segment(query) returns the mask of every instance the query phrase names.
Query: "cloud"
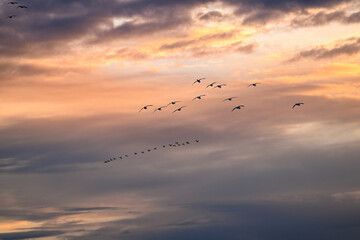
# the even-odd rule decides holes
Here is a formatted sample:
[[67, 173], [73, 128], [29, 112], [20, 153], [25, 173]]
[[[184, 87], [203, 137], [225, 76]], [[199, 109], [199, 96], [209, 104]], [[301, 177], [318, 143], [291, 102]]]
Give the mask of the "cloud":
[[337, 22], [345, 24], [349, 24], [358, 23], [360, 22], [360, 12], [356, 12], [349, 15], [348, 14], [347, 16], [345, 11], [340, 11], [326, 12], [322, 11], [307, 17], [299, 17], [292, 20], [291, 25], [295, 27], [321, 26], [328, 24], [332, 22]]
[[332, 194], [331, 197], [336, 201], [342, 201], [349, 200], [360, 201], [360, 191], [354, 191], [352, 192], [336, 193]]
[[338, 57], [342, 55], [348, 55], [348, 56], [356, 54], [360, 52], [360, 38], [350, 38], [352, 39], [347, 39], [336, 45], [332, 47], [327, 47], [327, 48], [323, 46], [314, 48], [309, 50], [302, 51], [298, 53], [292, 58], [287, 61], [289, 62], [294, 62], [299, 60], [308, 58], [313, 59], [325, 59]]
[[205, 21], [219, 21], [224, 18], [224, 14], [222, 12], [218, 11], [208, 11], [210, 12], [203, 13], [199, 13], [198, 16], [199, 19]]
[[18, 232], [4, 233], [0, 233], [0, 239], [5, 240], [15, 240], [28, 239], [41, 238], [45, 237], [58, 236], [63, 234], [66, 232], [60, 231], [29, 231], [25, 232]]

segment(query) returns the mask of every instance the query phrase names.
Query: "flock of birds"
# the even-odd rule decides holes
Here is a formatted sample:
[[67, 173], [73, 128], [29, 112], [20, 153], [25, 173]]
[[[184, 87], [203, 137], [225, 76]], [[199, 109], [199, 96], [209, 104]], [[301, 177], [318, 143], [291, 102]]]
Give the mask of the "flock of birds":
[[[206, 85], [206, 89], [210, 87], [214, 88], [218, 88], [220, 89], [225, 86], [227, 85], [223, 83], [221, 84], [217, 84], [217, 82], [213, 82]], [[155, 108], [156, 109], [152, 112], [160, 111], [170, 105], [174, 105], [179, 102], [182, 102], [180, 101], [172, 101], [166, 105]], [[231, 112], [242, 109], [246, 105], [239, 105], [232, 108]], [[151, 107], [153, 107], [153, 105], [144, 105], [139, 111], [139, 113], [144, 110], [148, 110]], [[199, 78], [194, 81], [192, 85], [197, 84], [201, 84], [204, 79], [207, 79], [205, 78]], [[193, 98], [192, 101], [196, 100], [200, 100], [207, 95], [203, 94]], [[179, 112], [184, 108], [187, 106], [181, 106], [173, 111], [172, 113]], [[255, 82], [257, 83], [252, 83], [247, 86], [249, 87], [257, 87], [258, 84], [262, 84], [259, 82]], [[300, 102], [296, 103], [292, 106], [292, 109], [296, 107], [296, 106], [300, 106], [304, 104], [305, 103]], [[229, 97], [225, 99], [222, 101], [227, 101], [231, 102], [234, 98], [238, 98], [236, 97]]]
[[[163, 144], [162, 148], [170, 147], [185, 146], [191, 143], [188, 141], [182, 143], [176, 142], [172, 144], [164, 145]], [[153, 112], [161, 111], [165, 108], [171, 105], [174, 105], [182, 101], [171, 101], [171, 102], [163, 106], [162, 106], [155, 108]], [[214, 88], [218, 88], [220, 89], [225, 86], [227, 85], [223, 83], [221, 84], [217, 84], [217, 82], [213, 82], [206, 85], [206, 89], [210, 87]], [[129, 157], [131, 155], [126, 154], [124, 156], [114, 157], [110, 158], [110, 159], [105, 161], [104, 163], [108, 163], [114, 161], [118, 159], [121, 159]], [[133, 155], [138, 155], [139, 153], [143, 154], [150, 151], [159, 149], [156, 146], [155, 148], [149, 149], [139, 152], [134, 152]], [[231, 112], [242, 109], [246, 105], [238, 105], [234, 107], [233, 107], [231, 111]], [[150, 107], [153, 107], [153, 105], [144, 105], [139, 111], [139, 113], [143, 111], [144, 110], [149, 110]], [[199, 78], [194, 81], [192, 85], [197, 84], [201, 84], [204, 79], [207, 79], [205, 78]], [[207, 95], [203, 94], [193, 98], [192, 101], [196, 100], [200, 100]], [[223, 102], [227, 101], [231, 102], [234, 99], [239, 97], [228, 97], [223, 100]], [[182, 106], [180, 107], [175, 109], [172, 113], [179, 112], [184, 108], [187, 106]], [[300, 106], [304, 104], [305, 103], [300, 102], [293, 104], [292, 109], [293, 109], [298, 106]], [[262, 84], [259, 82], [255, 82], [257, 83], [252, 83], [247, 86], [249, 87], [257, 87], [258, 84]], [[200, 140], [194, 140], [197, 144]]]
[[[190, 141], [187, 141], [182, 143], [178, 142], [172, 143], [164, 145], [162, 145], [162, 147], [163, 149], [167, 147], [175, 147], [186, 146], [191, 144]], [[130, 157], [131, 155], [127, 154], [125, 154], [125, 155], [117, 157], [113, 157], [108, 160], [104, 161], [104, 163], [109, 163], [116, 160], [119, 160]], [[154, 151], [161, 148], [155, 147], [153, 148], [148, 149], [138, 152], [134, 152], [132, 155], [136, 155], [135, 156], [141, 153], [142, 154], [146, 154], [144, 153]], [[199, 143], [199, 140], [195, 140], [195, 143]]]
[[[17, 8], [18, 10], [18, 8], [22, 9], [26, 9], [29, 8], [25, 5], [21, 5], [19, 2], [15, 1], [12, 1], [8, 2], [8, 4], [13, 5], [17, 5], [16, 9]], [[14, 14], [12, 15], [7, 16], [8, 19], [12, 19], [16, 17], [17, 15]]]

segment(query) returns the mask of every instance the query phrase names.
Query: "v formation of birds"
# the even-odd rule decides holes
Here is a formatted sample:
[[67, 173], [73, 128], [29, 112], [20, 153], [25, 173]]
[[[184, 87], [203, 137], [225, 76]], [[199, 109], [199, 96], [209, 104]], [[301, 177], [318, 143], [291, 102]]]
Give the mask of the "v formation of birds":
[[[218, 88], [220, 89], [228, 85], [223, 83], [219, 84], [217, 82], [213, 82], [208, 84], [207, 84], [205, 88], [208, 89], [206, 88], [212, 87], [213, 89]], [[172, 101], [166, 105], [155, 108], [154, 112], [160, 111], [170, 105], [174, 105], [179, 102], [182, 102], [180, 101]], [[231, 112], [238, 110], [245, 107], [245, 105], [237, 105], [232, 108]], [[139, 111], [139, 113], [143, 111], [143, 110], [147, 110], [152, 107], [154, 106], [152, 105], [144, 105]], [[200, 78], [195, 80], [192, 84], [192, 85], [197, 84], [201, 84], [204, 79], [207, 79], [205, 78]], [[207, 95], [203, 94], [200, 94], [202, 95], [195, 96], [192, 100], [192, 101], [196, 100], [200, 100]], [[184, 108], [187, 106], [182, 106], [172, 111], [172, 113], [179, 112]], [[223, 102], [227, 101], [231, 102], [234, 99], [239, 97], [229, 97], [225, 99], [224, 98]], [[262, 84], [259, 82], [255, 82], [257, 83], [252, 83], [247, 86], [249, 87], [257, 87], [258, 84]], [[305, 103], [299, 102], [293, 105], [292, 109], [298, 106], [300, 106], [304, 104]]]
[[[171, 101], [171, 102], [165, 105], [158, 107], [153, 110], [154, 113], [163, 109], [171, 105], [175, 105], [182, 101]], [[210, 87], [214, 88], [218, 88], [220, 89], [225, 86], [227, 85], [223, 83], [221, 84], [217, 84], [217, 82], [213, 82], [206, 85], [206, 89]], [[130, 157], [132, 155], [126, 154], [123, 156], [117, 157], [113, 157], [108, 160], [107, 160], [103, 163], [107, 163], [120, 159], [122, 159]], [[168, 148], [169, 147], [184, 146], [190, 144], [190, 143], [191, 142], [187, 141], [183, 143], [175, 142], [175, 144], [168, 144]], [[142, 107], [139, 111], [140, 114], [143, 111], [149, 110], [153, 105], [149, 104]], [[232, 112], [236, 110], [239, 110], [245, 107], [245, 105], [238, 105], [234, 107], [233, 107], [231, 111]], [[192, 85], [197, 84], [201, 84], [204, 79], [207, 79], [205, 78], [199, 78], [194, 81]], [[193, 98], [192, 101], [196, 100], [200, 100], [207, 95], [203, 94], [202, 94]], [[239, 97], [228, 97], [223, 100], [223, 102], [227, 101], [232, 102], [233, 100], [234, 99]], [[184, 108], [187, 106], [182, 106], [180, 107], [175, 109], [172, 113], [179, 112]], [[247, 86], [249, 87], [257, 87], [257, 85], [262, 83], [257, 82], [256, 83], [252, 83]], [[292, 109], [305, 103], [300, 102], [293, 104]], [[141, 151], [139, 152], [134, 152], [133, 155], [144, 154], [146, 151]], [[154, 148], [152, 149], [147, 149], [147, 152], [154, 150], [158, 148]], [[200, 140], [194, 140], [197, 144]], [[166, 149], [167, 145], [164, 145], [162, 147]]]

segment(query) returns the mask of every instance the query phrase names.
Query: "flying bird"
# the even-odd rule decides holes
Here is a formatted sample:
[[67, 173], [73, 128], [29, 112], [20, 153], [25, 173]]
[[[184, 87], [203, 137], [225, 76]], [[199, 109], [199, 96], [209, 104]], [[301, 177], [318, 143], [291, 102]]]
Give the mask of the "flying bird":
[[148, 149], [146, 150], [149, 152], [152, 150]]
[[194, 85], [196, 83], [201, 83], [201, 80], [205, 79], [207, 78], [200, 78], [200, 79], [196, 79], [192, 85]]
[[125, 155], [125, 157], [128, 157], [128, 155]]
[[177, 111], [181, 111], [182, 109], [183, 108], [187, 106], [183, 106], [179, 108], [172, 112], [175, 113]]
[[143, 107], [142, 107], [139, 112], [139, 113], [143, 110], [147, 110], [148, 108], [149, 107], [154, 105], [147, 105]]
[[227, 98], [224, 100], [222, 101], [232, 101], [233, 98], [238, 98], [236, 97], [229, 97], [231, 98]]
[[182, 101], [173, 101], [168, 104], [167, 105], [167, 106], [171, 104], [171, 105], [175, 105], [177, 103]]
[[295, 103], [292, 108], [292, 109], [296, 107], [296, 106], [300, 106], [304, 104], [305, 103]]
[[239, 109], [240, 110], [243, 106], [244, 108], [244, 105], [240, 105], [235, 107], [234, 107], [231, 112], [237, 109]]
[[212, 83], [206, 86], [206, 88], [211, 87], [213, 87], [215, 83], [218, 83], [216, 82], [212, 82]]
[[24, 5], [19, 5], [17, 8], [27, 9], [28, 7]]
[[7, 3], [9, 4], [20, 4], [18, 2], [12, 1], [10, 2]]
[[136, 151], [134, 154], [135, 155], [137, 155]]
[[163, 145], [163, 149], [164, 148], [167, 146]]
[[215, 88], [223, 88], [221, 87], [226, 86], [226, 84], [220, 84], [214, 87]]
[[186, 144], [190, 144], [187, 140]]
[[192, 101], [196, 99], [200, 99], [204, 96], [207, 96], [205, 95], [200, 95], [194, 98], [193, 99]]
[[251, 83], [253, 84], [249, 84], [248, 87], [252, 86], [256, 87], [258, 85], [256, 84], [260, 84], [262, 83]]
[[198, 140], [194, 140], [198, 143], [200, 141]]
[[155, 150], [158, 148], [153, 148]]
[[141, 153], [144, 153], [144, 151], [141, 151]]
[[164, 108], [167, 106], [162, 106], [154, 110], [154, 112], [159, 111], [161, 111], [163, 107]]
[[14, 18], [17, 16], [15, 15], [12, 15], [8, 16], [9, 19]]

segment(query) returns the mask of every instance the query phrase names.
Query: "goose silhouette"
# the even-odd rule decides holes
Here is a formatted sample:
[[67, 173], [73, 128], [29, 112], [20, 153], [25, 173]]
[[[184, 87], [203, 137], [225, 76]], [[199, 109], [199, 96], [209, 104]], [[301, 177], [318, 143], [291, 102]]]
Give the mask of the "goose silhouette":
[[246, 107], [244, 105], [241, 105], [234, 107], [231, 112], [232, 112], [237, 109], [239, 109], [239, 111], [242, 107]]
[[201, 79], [196, 79], [193, 83], [192, 85], [194, 85], [196, 83], [201, 83], [201, 80], [205, 79], [207, 78], [199, 78]]
[[149, 107], [154, 105], [147, 105], [143, 107], [142, 107], [139, 112], [139, 113], [143, 110], [147, 110], [148, 108]]
[[292, 108], [292, 109], [296, 107], [296, 106], [300, 106], [304, 104], [305, 103], [295, 103]]

